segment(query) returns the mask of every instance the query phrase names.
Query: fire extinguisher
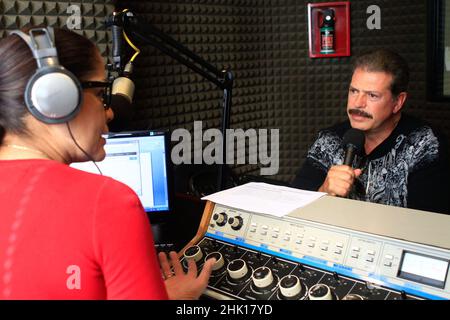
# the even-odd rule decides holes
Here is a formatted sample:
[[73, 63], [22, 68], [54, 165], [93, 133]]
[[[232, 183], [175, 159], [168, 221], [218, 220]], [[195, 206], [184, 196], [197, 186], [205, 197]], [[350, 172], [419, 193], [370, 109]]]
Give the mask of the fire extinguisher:
[[322, 24], [320, 28], [320, 36], [321, 40], [320, 53], [325, 54], [330, 54], [335, 52], [335, 17], [333, 9], [326, 9], [322, 11], [323, 16], [323, 20]]

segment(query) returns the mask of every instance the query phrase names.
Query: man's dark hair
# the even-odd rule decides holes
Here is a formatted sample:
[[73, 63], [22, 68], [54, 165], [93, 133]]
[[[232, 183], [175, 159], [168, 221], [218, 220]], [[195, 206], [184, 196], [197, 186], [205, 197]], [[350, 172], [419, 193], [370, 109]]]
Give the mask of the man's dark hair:
[[395, 52], [387, 49], [378, 49], [378, 50], [368, 53], [363, 54], [356, 58], [353, 65], [353, 72], [359, 68], [369, 72], [384, 72], [392, 75], [393, 79], [390, 88], [392, 94], [396, 97], [402, 92], [407, 92], [409, 81], [409, 66], [405, 59]]

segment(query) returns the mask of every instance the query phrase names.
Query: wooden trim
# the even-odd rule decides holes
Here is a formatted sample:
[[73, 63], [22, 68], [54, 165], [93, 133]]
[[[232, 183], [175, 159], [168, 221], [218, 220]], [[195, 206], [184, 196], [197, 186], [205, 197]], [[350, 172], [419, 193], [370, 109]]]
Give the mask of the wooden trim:
[[209, 201], [207, 201], [200, 223], [199, 227], [196, 234], [192, 240], [188, 242], [188, 244], [177, 254], [180, 258], [182, 257], [185, 250], [190, 247], [197, 244], [203, 237], [207, 231], [209, 226], [210, 221], [214, 208], [215, 204]]

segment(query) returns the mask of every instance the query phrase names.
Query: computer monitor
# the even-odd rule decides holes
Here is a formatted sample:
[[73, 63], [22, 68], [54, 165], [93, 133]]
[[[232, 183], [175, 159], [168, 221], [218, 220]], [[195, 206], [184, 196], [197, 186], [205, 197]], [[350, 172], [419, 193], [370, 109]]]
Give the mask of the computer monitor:
[[[169, 141], [168, 132], [144, 131], [133, 131], [129, 132], [113, 133], [107, 136], [105, 146], [106, 156], [104, 160], [96, 163], [101, 171], [103, 175], [111, 177], [122, 182], [132, 188], [139, 197], [144, 208], [153, 222], [153, 218], [157, 221], [171, 212], [172, 184], [171, 179]], [[93, 162], [79, 162], [70, 164], [73, 167], [85, 171], [93, 173], [100, 174]]]

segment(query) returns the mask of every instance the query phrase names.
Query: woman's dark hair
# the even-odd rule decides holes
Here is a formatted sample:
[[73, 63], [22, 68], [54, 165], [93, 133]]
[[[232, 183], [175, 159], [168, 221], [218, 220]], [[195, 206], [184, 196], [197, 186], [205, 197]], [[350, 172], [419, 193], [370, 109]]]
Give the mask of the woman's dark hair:
[[[27, 134], [23, 119], [28, 113], [24, 100], [24, 93], [28, 81], [37, 69], [37, 64], [29, 47], [18, 35], [10, 35], [0, 40], [0, 144], [6, 131], [12, 132], [16, 134]], [[76, 33], [68, 30], [60, 29], [55, 29], [55, 43], [58, 54], [59, 63], [81, 80], [85, 79], [94, 70], [97, 62], [96, 47], [91, 41]], [[28, 34], [29, 28], [21, 30]]]
[[356, 58], [353, 65], [353, 71], [360, 68], [369, 72], [384, 72], [392, 75], [393, 78], [390, 87], [391, 92], [394, 97], [396, 97], [402, 92], [407, 92], [409, 81], [409, 66], [405, 59], [395, 52], [387, 49], [377, 49], [379, 50], [364, 54]]

